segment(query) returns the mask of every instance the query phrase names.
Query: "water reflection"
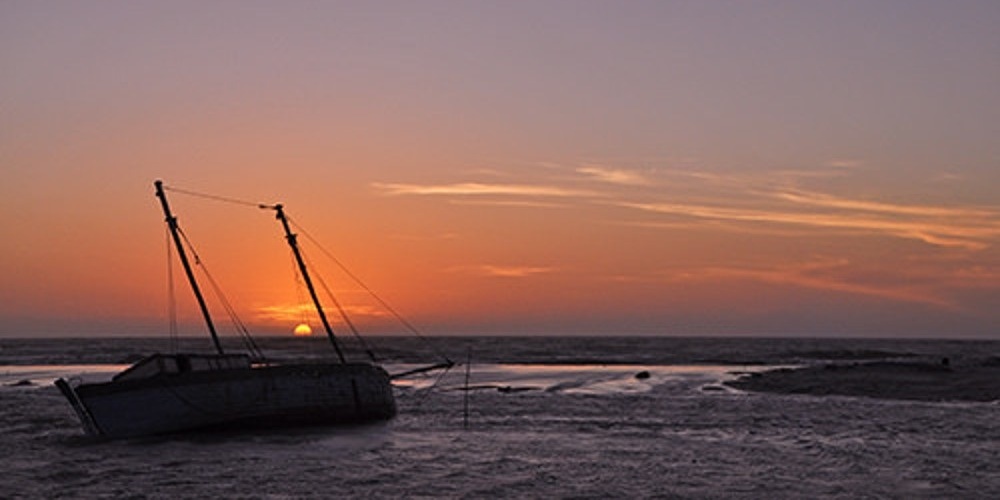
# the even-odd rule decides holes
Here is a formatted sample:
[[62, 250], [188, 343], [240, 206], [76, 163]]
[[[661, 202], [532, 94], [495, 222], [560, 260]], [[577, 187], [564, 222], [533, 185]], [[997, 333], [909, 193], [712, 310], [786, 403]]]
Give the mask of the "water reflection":
[[109, 381], [113, 375], [125, 369], [129, 365], [107, 364], [97, 365], [0, 365], [0, 386], [6, 387], [11, 386], [48, 386], [53, 384], [57, 378], [78, 379], [87, 383]]
[[[589, 365], [511, 364], [476, 364], [471, 367], [468, 384], [469, 390], [498, 390], [502, 392], [539, 391], [585, 394], [601, 394], [646, 392], [658, 387], [673, 385], [686, 388], [716, 385], [745, 373], [762, 371], [774, 367], [758, 366], [738, 368], [730, 365]], [[465, 370], [460, 367], [443, 375], [428, 374], [395, 380], [394, 384], [398, 387], [413, 389], [427, 389], [433, 387], [443, 390], [462, 390], [466, 389]], [[390, 372], [402, 372], [409, 368], [404, 365], [389, 366]]]

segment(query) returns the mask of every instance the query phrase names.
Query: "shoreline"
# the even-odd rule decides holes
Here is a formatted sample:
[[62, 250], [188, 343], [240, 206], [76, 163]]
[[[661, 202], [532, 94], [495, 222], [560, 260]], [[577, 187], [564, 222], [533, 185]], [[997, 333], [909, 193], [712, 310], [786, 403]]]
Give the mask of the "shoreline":
[[951, 365], [945, 357], [941, 362], [885, 361], [814, 365], [800, 368], [784, 368], [757, 373], [744, 374], [740, 379], [724, 382], [728, 386], [745, 391], [790, 394], [855, 396], [885, 399], [924, 401], [962, 401], [983, 402], [1000, 401], [1000, 359], [995, 357], [973, 364]]

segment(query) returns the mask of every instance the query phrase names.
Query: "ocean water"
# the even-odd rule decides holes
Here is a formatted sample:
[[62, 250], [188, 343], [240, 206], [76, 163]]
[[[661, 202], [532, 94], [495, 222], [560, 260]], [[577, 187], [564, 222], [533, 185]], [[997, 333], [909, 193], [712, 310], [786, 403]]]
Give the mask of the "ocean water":
[[[104, 379], [143, 354], [173, 348], [169, 339], [0, 340], [0, 498], [799, 498], [1000, 498], [1000, 402], [922, 402], [850, 397], [743, 393], [721, 383], [748, 371], [829, 361], [950, 358], [954, 364], [1000, 354], [1000, 342], [866, 340], [493, 337], [489, 338], [369, 339], [391, 373], [401, 371], [441, 352], [462, 363], [470, 358], [469, 391], [465, 391], [466, 368], [400, 380], [396, 388], [400, 415], [388, 422], [361, 426], [190, 434], [107, 442], [86, 439], [70, 407], [50, 382], [60, 376]], [[264, 352], [278, 361], [328, 356], [323, 339], [261, 339]], [[182, 350], [209, 348], [205, 340], [181, 340]]]

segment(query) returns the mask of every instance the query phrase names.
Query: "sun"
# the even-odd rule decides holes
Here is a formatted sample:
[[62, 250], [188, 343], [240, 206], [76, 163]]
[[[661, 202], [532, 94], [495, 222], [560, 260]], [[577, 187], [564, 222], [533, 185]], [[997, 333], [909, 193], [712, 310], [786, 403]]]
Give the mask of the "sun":
[[293, 334], [296, 336], [309, 336], [313, 333], [311, 328], [308, 324], [302, 323], [294, 328]]

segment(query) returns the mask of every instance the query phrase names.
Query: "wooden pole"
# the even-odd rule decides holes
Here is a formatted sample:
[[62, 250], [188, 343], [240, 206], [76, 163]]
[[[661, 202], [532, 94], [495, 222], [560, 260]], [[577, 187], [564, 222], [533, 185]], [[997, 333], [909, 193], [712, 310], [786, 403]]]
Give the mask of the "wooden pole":
[[463, 420], [463, 428], [468, 431], [469, 425], [469, 389], [471, 365], [471, 348], [469, 348], [467, 352], [466, 366], [464, 399]]

